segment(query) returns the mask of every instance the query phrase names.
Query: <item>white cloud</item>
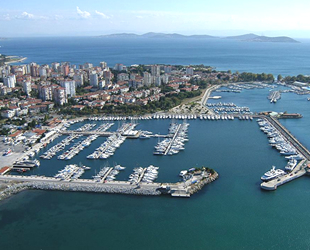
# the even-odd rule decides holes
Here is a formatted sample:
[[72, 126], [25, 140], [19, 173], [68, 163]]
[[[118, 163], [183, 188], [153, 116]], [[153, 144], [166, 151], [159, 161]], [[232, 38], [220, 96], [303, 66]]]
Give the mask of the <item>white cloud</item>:
[[20, 16], [16, 16], [17, 19], [24, 19], [25, 20], [34, 19], [35, 16], [32, 14], [25, 12], [23, 12]]
[[95, 13], [99, 16], [104, 19], [110, 19], [110, 17], [105, 14], [100, 12], [96, 10]]
[[77, 11], [77, 13], [81, 18], [86, 19], [90, 18], [91, 16], [91, 14], [90, 13], [86, 11], [82, 11], [79, 7], [76, 7]]
[[11, 20], [11, 18], [9, 14], [5, 14], [3, 17], [4, 20]]

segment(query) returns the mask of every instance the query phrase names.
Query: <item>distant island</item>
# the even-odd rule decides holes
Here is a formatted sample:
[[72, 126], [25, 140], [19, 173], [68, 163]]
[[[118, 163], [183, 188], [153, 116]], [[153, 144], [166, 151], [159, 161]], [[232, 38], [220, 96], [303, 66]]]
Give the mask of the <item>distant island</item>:
[[[160, 33], [151, 32], [144, 34], [140, 35], [133, 33], [119, 33], [99, 36], [99, 37], [106, 38], [157, 38], [166, 39], [170, 38], [177, 39], [186, 39], [190, 38], [195, 39], [206, 39], [223, 38], [223, 37], [219, 37], [208, 35], [184, 35], [176, 33]], [[299, 43], [299, 42], [289, 37], [284, 36], [276, 37], [259, 36], [255, 34], [244, 34], [246, 35], [224, 37], [225, 40], [226, 39], [230, 39], [243, 41], [250, 42], [267, 42], [288, 43]]]
[[255, 34], [250, 33], [250, 34], [241, 35], [239, 36], [230, 36], [225, 38], [227, 39], [231, 39], [243, 41], [250, 42], [265, 42], [290, 43], [301, 43], [289, 37], [283, 36], [275, 37], [259, 36]]
[[144, 34], [140, 35], [132, 33], [121, 33], [106, 35], [101, 35], [100, 37], [120, 38], [204, 38], [202, 39], [211, 38], [216, 38], [218, 37], [207, 35], [190, 35], [188, 36], [180, 34], [174, 33], [168, 34], [164, 33], [160, 33], [151, 32]]

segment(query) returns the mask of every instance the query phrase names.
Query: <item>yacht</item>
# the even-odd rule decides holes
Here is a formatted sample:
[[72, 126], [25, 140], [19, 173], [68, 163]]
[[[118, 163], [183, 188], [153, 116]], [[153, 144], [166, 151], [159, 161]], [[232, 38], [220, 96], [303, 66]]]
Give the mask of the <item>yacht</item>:
[[295, 159], [291, 159], [287, 162], [289, 163], [285, 166], [285, 170], [290, 171], [290, 172], [293, 171], [297, 164], [297, 160]]
[[275, 166], [272, 166], [272, 169], [266, 172], [261, 178], [262, 181], [269, 181], [276, 178], [277, 177], [279, 177], [285, 174], [285, 172], [283, 170], [279, 169], [275, 169]]

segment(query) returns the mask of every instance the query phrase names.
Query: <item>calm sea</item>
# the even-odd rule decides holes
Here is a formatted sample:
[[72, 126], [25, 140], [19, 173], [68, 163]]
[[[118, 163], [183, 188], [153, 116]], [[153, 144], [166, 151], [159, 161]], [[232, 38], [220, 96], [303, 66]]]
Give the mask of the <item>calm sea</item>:
[[99, 61], [106, 61], [111, 68], [117, 63], [122, 63], [126, 65], [139, 64], [179, 64], [183, 65], [196, 64], [204, 64], [214, 67], [219, 70], [229, 70], [242, 72], [267, 73], [287, 75], [310, 74], [310, 40], [301, 40], [301, 43], [254, 43], [222, 39], [124, 39], [89, 37], [73, 37], [59, 38], [52, 37], [48, 38], [14, 38], [0, 41], [0, 53], [2, 54], [23, 56], [28, 58], [25, 63], [35, 62], [41, 64], [49, 64], [53, 62], [62, 62], [67, 61], [77, 65], [89, 62], [99, 66]]
[[[84, 158], [103, 142], [105, 138], [99, 138], [88, 148], [75, 157], [71, 162], [84, 164], [93, 167], [84, 177], [89, 179], [103, 166], [117, 163], [126, 166], [126, 170], [117, 178], [121, 180], [126, 179], [135, 167], [152, 164], [160, 167], [158, 181], [177, 181], [180, 170], [203, 165], [216, 169], [220, 173], [220, 178], [189, 199], [178, 199], [164, 196], [156, 197], [38, 191], [26, 191], [0, 203], [0, 219], [1, 249], [166, 249], [310, 249], [310, 242], [308, 205], [310, 181], [309, 177], [303, 177], [281, 187], [276, 192], [265, 192], [260, 189], [260, 176], [274, 165], [282, 169], [286, 163], [285, 159], [274, 149], [268, 145], [268, 138], [260, 130], [256, 121], [196, 121], [190, 121], [189, 132], [189, 141], [185, 145], [185, 150], [177, 155], [164, 157], [152, 155], [157, 139], [141, 140], [127, 140], [109, 160], [88, 160]], [[241, 93], [215, 93], [222, 95], [221, 102], [233, 102], [240, 106], [249, 106], [252, 111], [272, 110], [303, 113], [303, 119], [282, 121], [285, 126], [310, 149], [310, 111], [307, 96], [301, 96], [290, 93], [282, 94], [282, 98], [275, 104], [270, 104], [267, 98], [270, 89], [245, 90]], [[68, 163], [56, 159], [41, 161], [41, 166], [32, 173], [51, 176]], [[152, 121], [139, 121], [138, 129], [148, 130], [157, 133], [167, 133], [171, 120], [154, 120]], [[95, 63], [95, 53], [80, 59], [76, 62], [90, 61]], [[148, 58], [159, 57], [153, 49]], [[115, 130], [120, 125], [117, 121], [110, 130]], [[263, 71], [266, 64], [262, 63], [258, 71]], [[137, 62], [139, 57], [137, 55], [130, 60]], [[72, 62], [76, 58], [73, 54], [68, 60]], [[193, 63], [188, 59], [184, 59], [184, 64]], [[230, 68], [234, 67], [241, 71], [233, 62]], [[298, 67], [291, 61], [291, 68]], [[264, 55], [258, 59], [264, 61]], [[75, 123], [75, 128], [82, 125]], [[72, 43], [72, 48], [78, 43]], [[124, 48], [119, 48], [120, 54]]]

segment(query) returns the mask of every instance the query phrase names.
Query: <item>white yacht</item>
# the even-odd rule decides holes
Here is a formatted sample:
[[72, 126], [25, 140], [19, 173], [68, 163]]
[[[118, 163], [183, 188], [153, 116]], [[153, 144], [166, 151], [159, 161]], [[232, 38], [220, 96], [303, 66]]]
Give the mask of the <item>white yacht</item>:
[[275, 166], [272, 166], [272, 169], [266, 172], [261, 178], [262, 181], [269, 181], [276, 178], [277, 177], [284, 175], [286, 173], [283, 170], [279, 169], [275, 169]]
[[290, 171], [290, 172], [294, 170], [294, 169], [297, 165], [297, 160], [293, 158], [294, 159], [291, 159], [289, 160], [287, 165], [285, 166], [285, 170]]

